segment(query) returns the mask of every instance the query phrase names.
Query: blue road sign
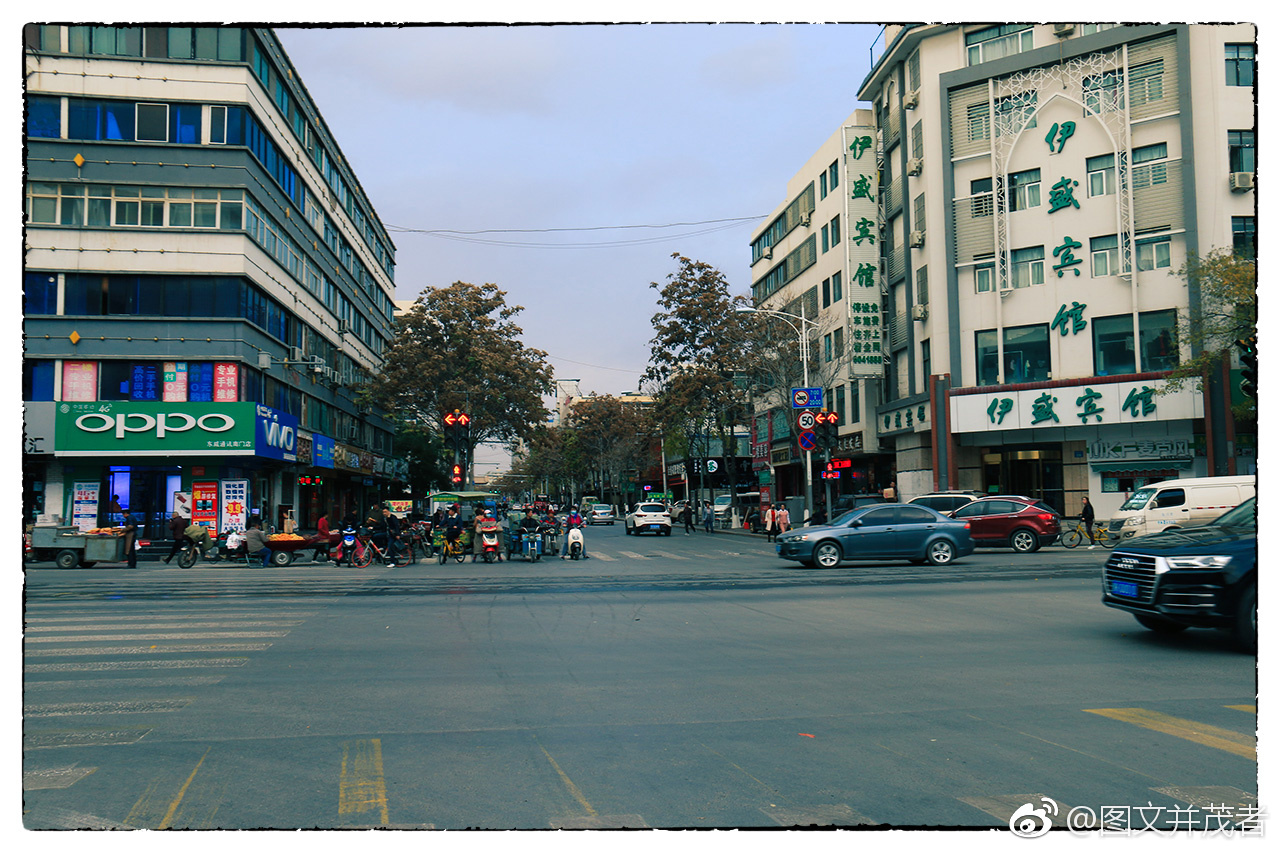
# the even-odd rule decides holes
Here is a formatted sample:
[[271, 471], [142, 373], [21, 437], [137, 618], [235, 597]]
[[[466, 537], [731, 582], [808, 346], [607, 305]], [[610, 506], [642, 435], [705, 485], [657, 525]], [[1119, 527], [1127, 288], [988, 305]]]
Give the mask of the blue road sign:
[[817, 439], [815, 433], [809, 429], [798, 433], [798, 442], [801, 449], [807, 451], [814, 451], [817, 447]]
[[791, 393], [793, 408], [821, 408], [823, 405], [823, 390], [820, 388], [792, 388]]

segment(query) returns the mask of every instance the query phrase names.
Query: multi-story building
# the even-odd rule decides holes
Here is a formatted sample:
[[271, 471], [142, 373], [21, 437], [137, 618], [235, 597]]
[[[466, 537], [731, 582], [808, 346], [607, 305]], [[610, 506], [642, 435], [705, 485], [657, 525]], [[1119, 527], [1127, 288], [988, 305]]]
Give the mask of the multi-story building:
[[1214, 376], [1205, 388], [1161, 394], [1165, 374], [1192, 352], [1181, 327], [1200, 310], [1200, 293], [1175, 273], [1189, 256], [1221, 248], [1254, 251], [1254, 29], [1252, 25], [1015, 24], [999, 26], [936, 25], [888, 28], [885, 50], [860, 88], [858, 97], [874, 104], [881, 163], [886, 345], [885, 399], [875, 414], [881, 437], [894, 442], [899, 490], [908, 495], [943, 487], [1031, 494], [1073, 514], [1088, 495], [1102, 517], [1118, 507], [1126, 493], [1150, 480], [1252, 471], [1254, 436], [1235, 432], [1226, 377]]
[[[875, 419], [877, 407], [884, 399], [881, 300], [880, 230], [877, 225], [879, 175], [873, 114], [857, 109], [788, 182], [786, 198], [751, 238], [752, 301], [779, 340], [797, 343], [802, 336], [810, 352], [807, 374], [800, 360], [775, 365], [776, 370], [752, 373], [752, 381], [771, 389], [757, 398], [752, 434], [752, 457], [764, 502], [811, 494], [816, 505], [843, 494], [874, 491], [890, 484], [894, 458], [880, 447]], [[820, 446], [808, 453], [814, 479], [830, 457], [833, 477], [805, 483], [806, 453], [798, 439], [801, 431], [789, 392], [795, 386], [821, 389], [823, 409], [838, 416], [838, 437], [832, 446]]]
[[360, 407], [353, 386], [361, 374], [378, 369], [393, 328], [394, 246], [276, 37], [270, 29], [225, 27], [130, 27], [34, 25], [25, 28], [26, 140], [23, 397], [25, 406], [24, 517], [93, 526], [116, 521], [114, 503], [146, 518], [145, 536], [161, 536], [167, 514], [180, 505], [209, 526], [239, 526], [255, 511], [274, 524], [290, 509], [299, 525], [310, 526], [321, 513], [366, 508], [407, 471], [393, 455], [391, 426], [380, 414]]

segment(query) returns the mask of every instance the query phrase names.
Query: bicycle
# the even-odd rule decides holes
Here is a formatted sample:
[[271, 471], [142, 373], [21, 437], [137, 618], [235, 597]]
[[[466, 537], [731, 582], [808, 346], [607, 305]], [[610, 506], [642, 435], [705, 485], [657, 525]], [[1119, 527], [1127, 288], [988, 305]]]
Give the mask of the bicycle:
[[[1060, 544], [1069, 549], [1075, 548], [1089, 537], [1083, 521], [1077, 521], [1075, 526], [1060, 535]], [[1115, 547], [1119, 540], [1108, 533], [1106, 522], [1095, 522], [1093, 533], [1093, 543], [1108, 549]]]
[[438, 552], [438, 558], [439, 564], [444, 565], [451, 556], [456, 562], [460, 563], [464, 561], [466, 554], [461, 542], [461, 537], [451, 539], [445, 538]]

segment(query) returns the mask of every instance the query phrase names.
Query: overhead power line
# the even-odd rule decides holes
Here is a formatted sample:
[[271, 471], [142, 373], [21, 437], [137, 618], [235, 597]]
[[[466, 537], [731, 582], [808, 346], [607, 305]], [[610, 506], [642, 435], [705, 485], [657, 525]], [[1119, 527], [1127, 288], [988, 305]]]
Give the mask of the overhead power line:
[[[644, 245], [681, 239], [733, 229], [745, 223], [760, 220], [765, 216], [755, 216], [660, 224], [615, 225], [568, 228], [514, 229], [485, 229], [468, 231], [453, 229], [418, 229], [392, 225], [387, 226], [388, 230], [397, 233], [414, 233], [437, 238], [486, 245], [531, 248], [577, 249], [584, 248], [613, 248], [632, 245]], [[490, 234], [543, 234], [589, 232], [617, 230], [686, 228], [694, 226], [711, 226], [691, 231], [621, 240], [562, 242], [551, 242], [504, 240], [479, 236]]]

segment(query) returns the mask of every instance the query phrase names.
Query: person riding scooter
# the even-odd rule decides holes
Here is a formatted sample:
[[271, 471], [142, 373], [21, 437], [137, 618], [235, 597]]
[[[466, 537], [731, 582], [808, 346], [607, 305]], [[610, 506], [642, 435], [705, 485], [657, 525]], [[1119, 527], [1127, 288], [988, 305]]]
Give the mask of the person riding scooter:
[[487, 563], [489, 554], [495, 554], [498, 562], [502, 562], [500, 543], [501, 528], [491, 511], [487, 511], [477, 519], [475, 543], [472, 550], [484, 557]]
[[584, 531], [585, 521], [576, 508], [570, 514], [566, 522], [566, 533], [564, 551], [561, 555], [561, 559], [566, 559], [573, 555], [576, 549], [578, 555], [583, 559], [587, 559]]

